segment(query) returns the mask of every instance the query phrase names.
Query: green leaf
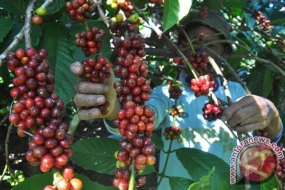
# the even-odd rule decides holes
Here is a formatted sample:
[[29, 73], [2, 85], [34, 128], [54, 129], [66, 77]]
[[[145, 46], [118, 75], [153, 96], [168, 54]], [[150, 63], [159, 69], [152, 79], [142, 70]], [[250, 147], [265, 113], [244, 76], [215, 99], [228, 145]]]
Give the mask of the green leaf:
[[253, 94], [259, 95], [263, 97], [268, 97], [268, 96], [272, 90], [273, 84], [274, 79], [272, 75], [272, 70], [260, 64], [258, 64], [252, 71], [252, 72], [250, 76], [252, 77], [248, 78], [248, 83], [247, 85], [249, 89], [252, 93]]
[[43, 33], [40, 45], [40, 47], [44, 48], [48, 50], [48, 54], [47, 58], [51, 64], [51, 68], [54, 72], [55, 82], [54, 90], [60, 97], [64, 101], [65, 105], [71, 100], [75, 92], [74, 87], [77, 81], [76, 77], [70, 72], [69, 67], [74, 61], [72, 54], [70, 50], [68, 41], [69, 37], [68, 32], [70, 31], [66, 27], [59, 24], [53, 23], [48, 24], [42, 24], [43, 29]]
[[132, 2], [140, 9], [141, 9], [145, 8], [147, 3], [148, 3], [148, 0], [133, 0]]
[[153, 143], [155, 144], [156, 148], [156, 149], [161, 150], [163, 150], [164, 144], [161, 138], [158, 134], [154, 132], [151, 138]]
[[169, 29], [173, 26], [185, 16], [187, 15], [192, 5], [192, 0], [165, 0], [164, 5], [163, 24], [163, 31], [167, 31]]
[[155, 169], [154, 165], [148, 165], [147, 163], [146, 167], [143, 172], [142, 175], [150, 174], [154, 172], [157, 172]]
[[6, 37], [6, 36], [12, 28], [13, 26], [13, 20], [2, 17], [0, 17], [0, 24], [1, 28], [0, 33], [0, 43], [3, 42], [3, 38]]
[[77, 142], [72, 145], [72, 148], [74, 152], [73, 156], [71, 158], [72, 161], [85, 169], [93, 170], [100, 173], [108, 174], [113, 175], [116, 167], [116, 163], [117, 159], [114, 157], [114, 153], [118, 150], [119, 150], [119, 141], [113, 139], [107, 138], [89, 138]]
[[24, 15], [29, 1], [27, 0], [8, 0], [10, 1], [4, 0], [0, 0], [0, 6], [8, 12], [11, 13], [15, 15]]
[[169, 180], [169, 182], [171, 189], [176, 190], [184, 190], [188, 189], [191, 184], [195, 182], [189, 179], [178, 177], [170, 177]]
[[236, 16], [238, 16], [242, 15], [244, 9], [247, 5], [247, 2], [243, 0], [224, 0], [226, 1], [222, 1], [224, 2], [224, 6], [229, 9], [232, 14]]
[[203, 176], [199, 181], [200, 182], [196, 182], [190, 185], [189, 190], [206, 190], [210, 189], [210, 183], [211, 177], [214, 171], [215, 171], [215, 167], [213, 167], [213, 169], [209, 172], [207, 176]]
[[262, 182], [260, 188], [260, 190], [264, 190], [273, 189], [274, 187], [278, 189], [281, 188], [282, 188], [278, 178], [276, 175], [276, 174], [274, 175], [265, 181]]
[[203, 1], [208, 8], [208, 9], [213, 10], [220, 10], [222, 6], [221, 5], [221, 1], [206, 0], [203, 0]]
[[177, 157], [194, 181], [199, 181], [203, 176], [207, 175], [209, 171], [211, 171], [213, 167], [216, 167], [215, 171], [212, 176], [211, 185], [211, 190], [215, 190], [226, 189], [237, 190], [242, 189], [244, 188], [240, 185], [234, 184], [236, 185], [230, 185], [230, 168], [228, 164], [224, 161], [216, 156], [212, 154], [201, 151], [203, 150], [186, 148], [181, 148], [176, 151], [176, 153]]
[[35, 175], [28, 179], [20, 183], [16, 186], [11, 189], [14, 190], [36, 190], [45, 189], [43, 188], [47, 185], [52, 185], [53, 180], [53, 176], [51, 172], [47, 172], [49, 173]]

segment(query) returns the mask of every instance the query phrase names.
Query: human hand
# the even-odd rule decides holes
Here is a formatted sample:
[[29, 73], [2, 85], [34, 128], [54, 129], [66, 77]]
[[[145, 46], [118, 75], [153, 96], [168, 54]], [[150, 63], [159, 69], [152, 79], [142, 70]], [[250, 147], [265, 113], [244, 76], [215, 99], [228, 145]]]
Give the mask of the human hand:
[[95, 107], [104, 104], [107, 100], [111, 104], [108, 108], [108, 113], [109, 114], [105, 115], [106, 119], [112, 120], [115, 114], [114, 110], [119, 104], [116, 97], [116, 93], [114, 87], [113, 89], [113, 84], [115, 80], [114, 73], [112, 69], [109, 71], [111, 74], [110, 78], [107, 78], [104, 83], [93, 83], [88, 80], [84, 77], [81, 77], [84, 71], [84, 66], [78, 61], [71, 64], [70, 69], [72, 73], [78, 77], [78, 82], [75, 87], [76, 93], [73, 99], [74, 102], [77, 106], [78, 115], [81, 120], [88, 120], [102, 117], [102, 114], [99, 108]]
[[257, 130], [265, 130], [268, 134], [268, 138], [275, 138], [279, 133], [281, 129], [281, 121], [279, 117], [279, 113], [277, 109], [271, 101], [262, 97], [254, 95], [248, 95], [243, 97], [233, 104], [223, 112], [221, 119], [227, 123], [229, 127], [238, 132], [246, 133], [247, 132]]

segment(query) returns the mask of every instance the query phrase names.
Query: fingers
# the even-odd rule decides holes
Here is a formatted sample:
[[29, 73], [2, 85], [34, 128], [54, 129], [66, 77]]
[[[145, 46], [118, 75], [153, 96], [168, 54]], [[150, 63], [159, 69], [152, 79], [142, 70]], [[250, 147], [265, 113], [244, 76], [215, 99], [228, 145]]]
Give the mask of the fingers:
[[[251, 119], [254, 115], [258, 114], [260, 120], [261, 116], [260, 114], [261, 110], [256, 106], [252, 105], [253, 106], [247, 106], [239, 109], [235, 109], [235, 112], [231, 113], [231, 117], [227, 120], [227, 124], [232, 127], [242, 123], [243, 124], [247, 124], [249, 123], [244, 123], [245, 120], [253, 121]], [[231, 112], [233, 110], [229, 108], [225, 110], [223, 114], [229, 114], [226, 112], [230, 111]]]
[[94, 83], [87, 81], [82, 81], [78, 82], [78, 83], [75, 88], [78, 93], [83, 94], [103, 94], [109, 91], [109, 86], [107, 86], [104, 84], [98, 83]]
[[244, 97], [231, 105], [230, 107], [225, 110], [221, 117], [221, 120], [226, 121], [227, 121], [232, 117], [233, 117], [235, 113], [239, 111], [241, 109], [246, 107], [250, 104], [251, 100], [250, 102], [251, 97], [250, 96], [246, 96]]
[[254, 123], [253, 123], [245, 125], [240, 125], [233, 128], [232, 129], [238, 132], [243, 133], [248, 133], [246, 132], [262, 129], [262, 126], [265, 124], [262, 122], [256, 122]]
[[77, 113], [78, 113], [78, 117], [82, 120], [92, 120], [90, 119], [100, 118], [101, 116], [101, 111], [97, 108], [86, 109], [78, 108]]
[[75, 104], [79, 107], [90, 107], [104, 104], [106, 101], [106, 97], [103, 95], [96, 95], [80, 94], [75, 94], [74, 98], [73, 100]]

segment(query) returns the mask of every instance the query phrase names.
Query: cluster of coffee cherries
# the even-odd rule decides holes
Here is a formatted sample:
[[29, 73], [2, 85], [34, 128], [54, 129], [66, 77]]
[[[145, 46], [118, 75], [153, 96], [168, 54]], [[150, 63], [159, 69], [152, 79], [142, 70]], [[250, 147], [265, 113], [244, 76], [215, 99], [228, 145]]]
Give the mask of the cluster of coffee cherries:
[[91, 18], [94, 11], [95, 11], [96, 5], [95, 5], [93, 0], [72, 0], [66, 2], [66, 8], [67, 12], [70, 17], [71, 18], [78, 21], [84, 21], [85, 19], [89, 19]]
[[[116, 65], [113, 70], [120, 80], [114, 83], [114, 87], [123, 108], [117, 113], [117, 118], [113, 123], [118, 127], [120, 134], [124, 137], [120, 144], [120, 150], [116, 153], [117, 163], [117, 170], [114, 172], [116, 177], [112, 183], [121, 190], [128, 189], [131, 172], [135, 172], [136, 180], [135, 182], [136, 186], [140, 186], [147, 182], [145, 176], [140, 175], [145, 168], [147, 164], [151, 165], [155, 163], [155, 146], [150, 138], [154, 129], [154, 123], [155, 117], [154, 110], [145, 105], [145, 101], [149, 100], [152, 92], [150, 85], [150, 81], [146, 78], [148, 74], [148, 69], [147, 62], [142, 57], [146, 56], [144, 39], [140, 34], [136, 33], [138, 29], [139, 19], [138, 14], [122, 9], [127, 19], [123, 21], [121, 17], [116, 18], [116, 22], [110, 25], [111, 32], [117, 33], [112, 42], [115, 48], [115, 52], [119, 55], [116, 59]], [[132, 170], [133, 167], [135, 171]]]
[[181, 105], [173, 105], [173, 106], [168, 108], [168, 111], [169, 115], [174, 116], [172, 117], [176, 116], [179, 117], [183, 116], [184, 112], [184, 111]]
[[113, 122], [118, 128], [120, 133], [124, 138], [120, 143], [120, 150], [116, 153], [116, 157], [118, 160], [116, 165], [118, 169], [115, 172], [116, 179], [112, 183], [121, 190], [127, 189], [129, 181], [129, 176], [124, 173], [130, 173], [130, 167], [133, 161], [134, 166], [136, 170], [136, 185], [139, 186], [143, 185], [146, 181], [144, 176], [139, 175], [145, 168], [147, 164], [152, 165], [155, 163], [156, 159], [154, 155], [155, 151], [155, 145], [150, 138], [154, 129], [154, 119], [155, 121], [154, 111], [149, 107], [145, 105], [138, 105], [131, 101], [126, 101], [123, 109], [118, 112], [117, 119]]
[[[109, 72], [112, 67], [112, 65], [105, 57], [101, 56], [97, 56], [95, 59], [91, 58], [87, 60], [83, 60], [82, 63], [84, 70], [82, 75], [87, 78], [89, 78], [91, 82], [96, 83], [104, 83], [105, 79], [110, 77], [111, 75], [111, 73]], [[108, 112], [107, 108], [109, 107], [109, 103], [108, 101], [103, 104], [104, 105], [99, 105], [98, 107], [103, 115], [106, 115]]]
[[123, 102], [129, 100], [131, 100], [139, 104], [144, 104], [145, 101], [149, 100], [152, 90], [150, 86], [150, 81], [146, 79], [148, 72], [147, 67], [148, 69], [147, 62], [140, 58], [145, 55], [144, 47], [144, 43], [140, 35], [131, 33], [129, 37], [128, 35], [124, 40], [117, 38], [114, 39], [113, 44], [115, 44], [115, 48], [119, 55], [116, 60], [116, 65], [114, 68], [115, 73], [123, 80], [117, 82], [113, 85], [118, 95], [120, 101]]
[[217, 85], [215, 81], [211, 75], [207, 74], [206, 75], [202, 75], [198, 77], [198, 79], [195, 78], [191, 79], [190, 84], [191, 85], [190, 88], [194, 93], [195, 91], [195, 96], [198, 97], [202, 95], [208, 95], [210, 90], [216, 89]]
[[44, 128], [39, 128], [35, 134], [34, 133], [31, 140], [29, 143], [29, 149], [26, 154], [26, 158], [33, 166], [40, 164], [40, 168], [42, 172], [46, 172], [50, 171], [53, 167], [60, 168], [66, 165], [68, 161], [70, 156], [74, 153], [70, 146], [73, 142], [73, 137], [69, 134], [67, 134], [68, 130], [68, 126], [66, 123], [62, 122], [58, 124], [48, 122]]
[[[285, 40], [282, 38], [283, 37], [277, 34], [274, 38], [274, 40], [279, 47], [279, 51], [284, 52], [285, 50]], [[284, 64], [285, 61], [285, 58], [284, 56], [281, 60]]]
[[163, 135], [164, 137], [165, 135], [165, 139], [168, 140], [174, 140], [178, 139], [176, 140], [180, 141], [182, 140], [181, 137], [182, 132], [180, 127], [175, 125], [172, 125], [172, 126], [165, 128]]
[[156, 159], [154, 155], [155, 151], [155, 144], [151, 141], [150, 137], [145, 137], [147, 136], [142, 137], [136, 136], [130, 141], [127, 139], [123, 139], [120, 143], [121, 150], [117, 151], [115, 154], [115, 156], [118, 160], [116, 164], [117, 168], [115, 171], [115, 178], [113, 182], [114, 186], [118, 187], [121, 190], [127, 189], [130, 178], [130, 170], [128, 169], [131, 165], [132, 161], [136, 170], [136, 186], [138, 187], [144, 185], [146, 182], [146, 176], [140, 175], [146, 167], [146, 164], [152, 165], [155, 163]]
[[120, 36], [119, 37], [123, 35], [125, 30], [126, 30], [129, 32], [136, 32], [143, 27], [142, 25], [144, 22], [139, 16], [137, 13], [132, 13], [134, 14], [130, 15], [128, 19], [124, 19], [125, 15], [124, 17], [123, 13], [118, 13], [116, 16], [111, 18], [109, 24], [109, 28], [112, 33], [116, 36]]
[[267, 20], [264, 15], [263, 15], [261, 11], [259, 11], [255, 10], [252, 14], [252, 18], [254, 18], [256, 22], [256, 24], [258, 24], [259, 25], [261, 30], [265, 30], [263, 29], [269, 30], [273, 28], [272, 24], [271, 26], [270, 24], [270, 20]]
[[105, 31], [96, 27], [93, 27], [88, 30], [90, 31], [84, 32], [86, 31], [79, 33], [75, 34], [75, 42], [76, 46], [81, 48], [81, 49], [84, 53], [86, 57], [90, 56], [92, 54], [100, 52], [101, 49], [103, 44], [102, 41], [105, 36]]
[[215, 120], [219, 118], [220, 118], [221, 114], [222, 116], [223, 111], [220, 106], [219, 106], [212, 102], [207, 102], [209, 103], [206, 103], [202, 109], [203, 113], [203, 115], [204, 119], [210, 121], [210, 122]]
[[180, 83], [176, 81], [169, 81], [168, 84], [168, 89], [171, 100], [172, 99], [176, 100], [180, 97], [182, 93], [182, 88], [181, 90], [182, 83]]
[[188, 59], [195, 69], [207, 70], [207, 69], [209, 62], [209, 58], [208, 60], [206, 52], [198, 52], [200, 53], [196, 53], [194, 56], [190, 56]]
[[54, 185], [48, 185], [42, 190], [70, 190], [68, 189], [75, 190], [81, 190], [83, 186], [82, 181], [79, 179], [74, 177], [74, 171], [73, 167], [67, 165], [62, 168], [62, 174], [61, 174], [58, 172], [54, 173]]
[[159, 4], [164, 4], [164, 0], [150, 0], [150, 3], [156, 4], [161, 5]]
[[133, 6], [129, 0], [107, 0], [106, 3], [107, 5], [111, 6], [112, 9], [118, 9], [122, 10], [127, 18], [129, 17], [134, 10], [134, 7]]
[[31, 136], [31, 140], [29, 143], [29, 149], [26, 154], [26, 158], [30, 163], [32, 165], [40, 165], [41, 172], [49, 172], [53, 167], [60, 168], [65, 166], [73, 152], [70, 146], [73, 142], [73, 137], [67, 133], [69, 128], [68, 124], [63, 122], [62, 118], [65, 114], [64, 103], [57, 94], [53, 92], [55, 82], [52, 70], [49, 68], [50, 64], [46, 57], [48, 53], [46, 49], [37, 50], [33, 48], [29, 48], [25, 50], [19, 49], [14, 53], [12, 52], [7, 55], [8, 68], [13, 72], [15, 76], [12, 80], [13, 87], [10, 92], [11, 96], [17, 100], [13, 105], [11, 110], [12, 112], [9, 116], [9, 121], [13, 124], [17, 126], [17, 132], [19, 136], [26, 136], [27, 134]]
[[207, 17], [208, 7], [204, 5], [202, 5], [200, 12], [200, 16], [204, 19], [208, 18]]

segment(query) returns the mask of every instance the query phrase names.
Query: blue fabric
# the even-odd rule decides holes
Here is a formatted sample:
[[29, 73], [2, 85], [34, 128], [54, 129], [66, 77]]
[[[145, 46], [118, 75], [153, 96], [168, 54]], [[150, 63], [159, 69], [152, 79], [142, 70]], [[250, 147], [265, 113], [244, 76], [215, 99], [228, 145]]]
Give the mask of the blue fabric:
[[[284, 127], [282, 124], [282, 128], [280, 132], [277, 137], [276, 137], [272, 139], [271, 140], [270, 138], [271, 142], [276, 142], [276, 143], [281, 139], [283, 132]], [[252, 133], [253, 136], [257, 136], [256, 132], [254, 130]]]

